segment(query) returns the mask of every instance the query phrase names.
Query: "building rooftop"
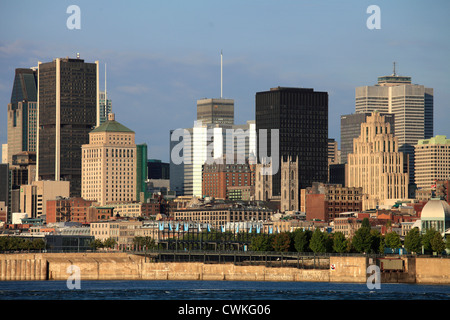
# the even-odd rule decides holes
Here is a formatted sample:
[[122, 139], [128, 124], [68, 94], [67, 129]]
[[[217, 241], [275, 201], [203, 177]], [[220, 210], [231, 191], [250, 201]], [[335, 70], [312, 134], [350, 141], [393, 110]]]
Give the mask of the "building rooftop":
[[448, 138], [444, 135], [436, 135], [436, 136], [429, 139], [425, 139], [421, 140], [418, 141], [418, 145], [424, 145], [429, 144], [427, 145], [445, 144], [450, 144], [450, 139], [446, 139]]
[[438, 199], [430, 199], [423, 208], [421, 214], [421, 219], [424, 220], [437, 220], [435, 219], [441, 220], [450, 221], [450, 206], [446, 201]]
[[109, 114], [109, 116], [108, 120], [101, 125], [92, 130], [91, 133], [106, 132], [127, 132], [134, 133], [134, 131], [133, 131], [116, 121], [115, 122], [114, 114]]

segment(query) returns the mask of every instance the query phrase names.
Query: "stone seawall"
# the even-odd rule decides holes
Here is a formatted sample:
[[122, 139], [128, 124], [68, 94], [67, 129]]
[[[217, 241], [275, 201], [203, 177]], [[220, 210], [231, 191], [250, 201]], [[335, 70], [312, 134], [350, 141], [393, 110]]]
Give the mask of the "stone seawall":
[[[67, 280], [70, 275], [68, 268], [73, 265], [79, 267], [81, 280], [224, 280], [247, 281], [300, 281], [323, 282], [342, 282], [365, 283], [367, 279], [366, 271], [369, 264], [369, 259], [365, 257], [330, 257], [330, 269], [300, 269], [293, 267], [268, 267], [256, 265], [236, 265], [232, 263], [213, 264], [197, 262], [151, 262], [141, 256], [124, 253], [44, 253], [40, 254], [0, 254], [0, 281], [29, 280]], [[450, 259], [426, 258], [410, 259], [405, 259], [407, 268], [403, 274], [383, 274], [382, 279], [395, 279], [391, 282], [450, 284]]]

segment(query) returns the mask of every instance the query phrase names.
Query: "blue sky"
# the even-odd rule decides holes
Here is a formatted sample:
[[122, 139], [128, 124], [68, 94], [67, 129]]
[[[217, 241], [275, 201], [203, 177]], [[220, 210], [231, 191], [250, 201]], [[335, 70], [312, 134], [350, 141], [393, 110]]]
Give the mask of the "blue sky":
[[[34, 1], [0, 1], [0, 106], [0, 143], [7, 142], [6, 109], [10, 99], [15, 68], [36, 66], [38, 61], [46, 62], [58, 57], [75, 57], [77, 52], [88, 62], [100, 61], [100, 80], [102, 89], [104, 81], [104, 64], [107, 64], [107, 86], [117, 120], [135, 131], [137, 143], [148, 143], [149, 157], [169, 161], [169, 129], [192, 127], [196, 114], [196, 100], [202, 98], [218, 98], [220, 94], [220, 51], [224, 50], [223, 96], [235, 100], [235, 123], [242, 124], [255, 118], [255, 93], [279, 86], [305, 87], [329, 92], [329, 137], [340, 140], [340, 115], [354, 113], [354, 97], [355, 87], [375, 84], [378, 76], [391, 74], [393, 61], [397, 61], [397, 72], [401, 75], [412, 76], [412, 82], [434, 88], [435, 120], [435, 133], [450, 136], [449, 116], [450, 104], [450, 38], [449, 1], [378, 1], [351, 0], [343, 1], [307, 0], [175, 1], [52, 1], [48, 0]], [[66, 27], [67, 7], [72, 4], [79, 5], [81, 12], [81, 30], [70, 30]], [[381, 8], [381, 30], [370, 30], [366, 27], [367, 7], [374, 4]]]

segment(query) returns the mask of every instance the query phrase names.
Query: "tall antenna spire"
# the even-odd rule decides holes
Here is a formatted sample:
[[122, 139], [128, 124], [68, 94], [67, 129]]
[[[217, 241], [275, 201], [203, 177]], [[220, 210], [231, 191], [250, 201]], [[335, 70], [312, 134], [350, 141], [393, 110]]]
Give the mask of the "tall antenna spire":
[[107, 103], [106, 100], [107, 102], [107, 75], [106, 66], [106, 62], [105, 65], [105, 107]]
[[393, 62], [393, 76], [397, 76], [396, 71], [396, 62]]
[[221, 93], [220, 97], [222, 100], [223, 94], [223, 58], [222, 49], [221, 52]]

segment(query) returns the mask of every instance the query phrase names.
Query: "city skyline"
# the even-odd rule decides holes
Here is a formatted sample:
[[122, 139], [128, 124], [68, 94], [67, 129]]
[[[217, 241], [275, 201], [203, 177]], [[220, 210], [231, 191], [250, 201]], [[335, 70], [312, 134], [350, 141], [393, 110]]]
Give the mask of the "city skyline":
[[[311, 88], [329, 93], [329, 136], [340, 143], [340, 115], [350, 114], [355, 112], [355, 87], [375, 85], [378, 77], [391, 74], [395, 61], [397, 74], [412, 77], [412, 82], [434, 88], [434, 135], [450, 135], [445, 115], [450, 100], [447, 56], [450, 46], [448, 20], [446, 14], [449, 4], [443, 1], [431, 7], [422, 1], [375, 2], [381, 9], [381, 30], [367, 29], [366, 22], [370, 15], [366, 11], [371, 2], [355, 1], [340, 3], [321, 1], [313, 3], [261, 1], [256, 5], [248, 3], [193, 1], [189, 2], [118, 4], [99, 1], [94, 3], [80, 1], [76, 4], [81, 8], [81, 30], [69, 30], [66, 25], [68, 2], [54, 3], [50, 2], [36, 3], [25, 1], [19, 6], [15, 3], [0, 3], [0, 28], [2, 37], [0, 43], [0, 100], [5, 111], [10, 100], [15, 69], [37, 66], [39, 60], [44, 62], [65, 57], [75, 58], [77, 53], [87, 62], [100, 61], [100, 89], [103, 90], [105, 63], [108, 67], [108, 96], [114, 103], [114, 111], [121, 120], [136, 131], [137, 143], [148, 143], [148, 158], [169, 161], [170, 149], [167, 142], [171, 129], [187, 127], [196, 119], [196, 101], [205, 98], [221, 98], [220, 54], [223, 49], [223, 98], [235, 100], [235, 124], [242, 124], [255, 119], [255, 96], [257, 92], [279, 86]], [[0, 127], [0, 144], [7, 143], [6, 115], [2, 113]]]

